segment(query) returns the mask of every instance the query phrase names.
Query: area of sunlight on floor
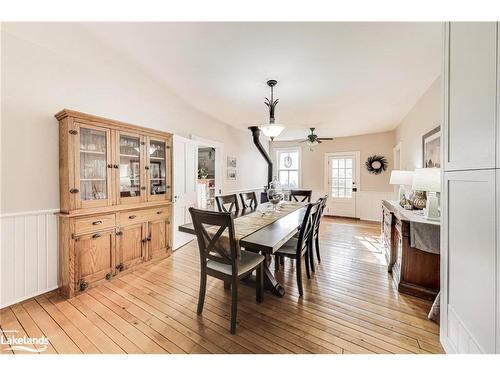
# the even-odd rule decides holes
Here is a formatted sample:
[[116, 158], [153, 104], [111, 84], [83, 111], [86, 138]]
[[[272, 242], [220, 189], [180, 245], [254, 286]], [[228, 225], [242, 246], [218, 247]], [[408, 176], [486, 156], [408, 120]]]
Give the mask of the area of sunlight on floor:
[[375, 257], [379, 264], [383, 265], [387, 265], [386, 259], [382, 251], [381, 247], [382, 245], [379, 238], [375, 236], [355, 236], [356, 239]]

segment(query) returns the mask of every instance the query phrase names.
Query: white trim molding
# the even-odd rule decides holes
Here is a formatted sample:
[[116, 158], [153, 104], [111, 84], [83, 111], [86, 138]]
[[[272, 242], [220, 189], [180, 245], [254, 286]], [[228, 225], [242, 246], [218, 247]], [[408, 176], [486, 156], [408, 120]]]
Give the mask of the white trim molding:
[[0, 253], [0, 308], [2, 308], [58, 288], [58, 218], [55, 214], [59, 209], [1, 214], [0, 219], [0, 225], [2, 234]]

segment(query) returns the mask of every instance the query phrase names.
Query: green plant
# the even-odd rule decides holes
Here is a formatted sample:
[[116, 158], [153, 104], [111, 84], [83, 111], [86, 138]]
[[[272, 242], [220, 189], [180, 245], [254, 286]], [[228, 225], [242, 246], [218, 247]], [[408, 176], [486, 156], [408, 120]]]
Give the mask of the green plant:
[[208, 176], [208, 168], [206, 167], [200, 167], [198, 170], [198, 178], [203, 179], [207, 178]]

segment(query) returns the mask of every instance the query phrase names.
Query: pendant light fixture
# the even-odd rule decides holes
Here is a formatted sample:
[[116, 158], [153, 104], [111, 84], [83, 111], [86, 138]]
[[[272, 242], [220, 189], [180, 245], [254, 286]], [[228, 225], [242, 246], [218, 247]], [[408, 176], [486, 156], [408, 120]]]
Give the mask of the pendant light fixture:
[[273, 141], [275, 137], [279, 136], [285, 127], [275, 123], [275, 119], [274, 115], [275, 111], [275, 108], [279, 101], [279, 99], [274, 100], [273, 89], [275, 85], [276, 87], [277, 81], [275, 80], [269, 80], [266, 84], [270, 87], [271, 91], [270, 99], [266, 97], [265, 103], [269, 110], [269, 124], [264, 125], [260, 126], [260, 130], [268, 137]]

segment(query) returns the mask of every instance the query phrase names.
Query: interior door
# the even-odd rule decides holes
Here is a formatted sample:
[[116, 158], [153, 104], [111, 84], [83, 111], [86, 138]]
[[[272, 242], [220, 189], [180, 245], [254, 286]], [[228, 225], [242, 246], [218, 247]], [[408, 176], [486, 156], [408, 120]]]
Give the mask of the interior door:
[[83, 123], [77, 123], [77, 140], [75, 150], [75, 186], [71, 191], [77, 195], [77, 208], [90, 208], [108, 206], [113, 204], [112, 171], [111, 130]]
[[358, 157], [357, 153], [342, 153], [337, 154], [329, 154], [327, 161], [327, 193], [328, 197], [326, 215], [356, 218], [356, 203], [357, 181], [359, 177], [358, 164]]
[[194, 238], [194, 236], [179, 231], [177, 226], [192, 222], [189, 211], [189, 207], [195, 206], [197, 201], [197, 144], [195, 141], [182, 137], [174, 135], [173, 140], [173, 152], [175, 156], [173, 162], [173, 192], [174, 196], [173, 203], [174, 207], [173, 218], [173, 223], [174, 227], [173, 234], [173, 248], [174, 250], [182, 246]]

